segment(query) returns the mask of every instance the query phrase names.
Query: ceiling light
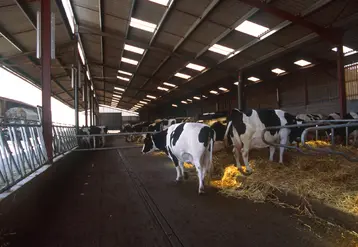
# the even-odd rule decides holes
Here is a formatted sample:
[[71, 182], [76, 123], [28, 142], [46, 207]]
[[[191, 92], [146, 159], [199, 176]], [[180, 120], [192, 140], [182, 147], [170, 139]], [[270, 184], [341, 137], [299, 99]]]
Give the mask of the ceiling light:
[[119, 98], [112, 98], [112, 103], [118, 103], [119, 102]]
[[311, 64], [312, 63], [305, 60], [299, 60], [293, 63], [295, 64], [303, 67]]
[[92, 80], [90, 78], [90, 74], [89, 70], [86, 70], [86, 73], [88, 80]]
[[269, 28], [265, 27], [255, 23], [246, 20], [235, 28], [236, 31], [239, 31], [255, 37], [258, 37], [269, 30]]
[[92, 85], [91, 84], [91, 89], [93, 92], [94, 89]]
[[191, 99], [187, 99], [188, 102], [192, 102], [192, 100]]
[[135, 53], [143, 55], [142, 54], [144, 53], [144, 49], [137, 47], [126, 44], [124, 46], [124, 50], [130, 51]]
[[176, 73], [174, 76], [185, 79], [187, 79], [191, 78], [191, 76], [186, 74], [180, 73]]
[[[344, 56], [347, 56], [352, 55], [358, 52], [358, 51], [356, 51], [351, 48], [344, 46], [343, 45], [343, 50]], [[337, 47], [335, 47], [331, 49], [334, 51], [337, 52]]]
[[132, 76], [133, 74], [125, 71], [119, 70], [118, 69], [118, 73], [124, 74], [125, 75]]
[[84, 52], [82, 46], [83, 45], [79, 42], [78, 41], [77, 45], [81, 61], [82, 61], [82, 64], [85, 64], [85, 59]]
[[131, 17], [130, 26], [146, 31], [150, 32], [154, 32], [157, 26], [156, 24], [151, 23], [144, 21]]
[[123, 96], [113, 94], [113, 97], [120, 98]]
[[203, 95], [202, 96], [203, 98], [207, 98], [207, 96]]
[[144, 101], [138, 101], [143, 104], [148, 104], [148, 102]]
[[272, 72], [278, 74], [278, 75], [286, 72], [286, 71], [279, 68], [274, 68], [276, 69], [271, 70]]
[[126, 81], [129, 81], [130, 79], [125, 77], [117, 76], [118, 79]]
[[156, 99], [156, 97], [151, 95], [147, 95], [145, 96], [151, 99]]
[[176, 87], [176, 85], [169, 83], [165, 82], [162, 84], [170, 87]]
[[122, 56], [121, 61], [127, 63], [134, 65], [137, 65], [138, 63], [138, 61], [131, 59], [123, 57]]
[[260, 79], [255, 77], [248, 77], [250, 78], [246, 78], [251, 81], [256, 82], [260, 81]]
[[149, 1], [159, 4], [166, 6], [168, 5], [169, 0], [149, 0]]
[[172, 104], [173, 107], [179, 107], [175, 104]]
[[193, 99], [200, 100], [200, 97], [194, 96]]
[[181, 103], [185, 104], [189, 104], [185, 101], [181, 101]]
[[205, 69], [205, 67], [203, 66], [191, 63], [190, 62], [187, 66], [186, 64], [186, 67], [194, 70], [201, 71]]
[[234, 82], [234, 85], [238, 85], [239, 84], [238, 80], [237, 82]]
[[211, 90], [210, 93], [213, 94], [218, 94], [218, 92], [213, 90]]
[[145, 106], [143, 104], [139, 103], [137, 103], [137, 106]]
[[223, 87], [219, 87], [219, 90], [226, 91], [224, 92], [228, 91], [228, 89]]
[[125, 91], [125, 89], [117, 87], [114, 87], [115, 90], [124, 91]]
[[148, 99], [144, 99], [142, 100], [150, 102], [152, 100]]
[[234, 50], [234, 49], [223, 46], [216, 44], [215, 44], [212, 46], [207, 50], [214, 52], [224, 55], [227, 55], [233, 52]]
[[164, 91], [169, 91], [169, 89], [167, 88], [162, 87], [158, 86], [157, 89]]

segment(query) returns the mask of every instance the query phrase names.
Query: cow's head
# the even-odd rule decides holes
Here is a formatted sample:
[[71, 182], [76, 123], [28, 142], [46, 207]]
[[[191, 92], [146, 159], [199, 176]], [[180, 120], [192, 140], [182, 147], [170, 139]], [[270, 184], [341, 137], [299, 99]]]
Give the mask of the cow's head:
[[145, 154], [150, 153], [156, 150], [157, 149], [154, 142], [153, 137], [153, 135], [151, 134], [147, 134], [144, 140], [144, 144], [142, 149], [142, 153]]

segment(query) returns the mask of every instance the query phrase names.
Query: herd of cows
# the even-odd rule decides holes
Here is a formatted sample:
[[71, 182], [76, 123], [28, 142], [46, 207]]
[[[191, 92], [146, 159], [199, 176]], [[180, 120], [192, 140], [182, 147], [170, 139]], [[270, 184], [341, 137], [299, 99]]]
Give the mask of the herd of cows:
[[[233, 109], [229, 116], [223, 117], [216, 121], [211, 121], [209, 125], [205, 123], [218, 117], [213, 114], [212, 119], [208, 119], [194, 122], [186, 121], [179, 122], [174, 119], [168, 119], [157, 120], [149, 126], [157, 126], [156, 133], [149, 133], [143, 135], [144, 141], [142, 153], [146, 154], [157, 150], [164, 151], [175, 165], [177, 173], [176, 181], [182, 181], [184, 173], [184, 162], [193, 164], [196, 168], [199, 181], [199, 194], [204, 193], [204, 179], [205, 175], [210, 175], [212, 168], [212, 154], [214, 147], [214, 143], [218, 141], [223, 141], [226, 147], [232, 147], [232, 151], [236, 161], [237, 166], [241, 172], [248, 175], [252, 172], [249, 162], [249, 149], [269, 148], [269, 160], [272, 161], [276, 148], [265, 143], [262, 138], [262, 133], [265, 128], [270, 127], [281, 126], [281, 128], [273, 130], [266, 131], [264, 135], [265, 140], [270, 143], [279, 143], [285, 145], [299, 142], [302, 132], [307, 128], [299, 125], [306, 123], [313, 123], [322, 120], [337, 120], [341, 119], [339, 113], [332, 113], [327, 116], [312, 114], [300, 114], [296, 116], [290, 114], [282, 110], [271, 110], [267, 109], [249, 110], [241, 111], [237, 109]], [[347, 123], [353, 119], [358, 119], [358, 115], [352, 112], [344, 116], [344, 122], [339, 123]], [[346, 133], [345, 128], [335, 130], [334, 137], [343, 139]], [[137, 125], [136, 132], [140, 132], [140, 128], [150, 131], [148, 123], [141, 123]], [[285, 148], [280, 146], [279, 151], [279, 163], [283, 163], [283, 155]], [[358, 127], [350, 127], [348, 131], [350, 134], [357, 131]], [[245, 170], [242, 169], [240, 163], [240, 153], [244, 162]], [[329, 130], [323, 132], [327, 137], [331, 139]], [[134, 132], [134, 129], [127, 127], [126, 132]], [[284, 127], [288, 125], [294, 125], [294, 127]]]
[[[340, 113], [332, 113], [326, 116], [319, 114], [303, 114], [293, 115], [280, 109], [251, 109], [243, 111], [234, 108], [229, 115], [218, 113], [205, 114], [198, 120], [183, 117], [179, 118], [157, 119], [153, 123], [143, 122], [131, 125], [127, 124], [122, 127], [121, 133], [128, 133], [125, 138], [126, 142], [139, 141], [143, 143], [142, 152], [144, 154], [159, 150], [165, 152], [175, 165], [177, 173], [176, 182], [182, 181], [184, 174], [184, 162], [193, 164], [196, 168], [199, 180], [199, 194], [204, 193], [204, 178], [212, 172], [212, 155], [215, 144], [221, 142], [227, 148], [231, 148], [237, 165], [241, 172], [248, 175], [252, 172], [249, 162], [249, 149], [269, 148], [269, 160], [272, 162], [276, 148], [264, 142], [262, 138], [262, 131], [269, 127], [281, 127], [265, 131], [264, 138], [267, 142], [285, 145], [299, 143], [301, 135], [307, 126], [301, 126], [301, 124], [309, 123], [316, 124], [321, 120], [345, 120], [338, 124], [348, 123], [354, 119], [358, 119], [358, 114], [353, 112], [348, 113], [341, 119]], [[105, 136], [99, 136], [91, 139], [92, 134], [106, 134], [109, 129], [105, 126], [92, 126], [90, 127], [82, 127], [79, 134], [84, 135], [80, 140], [80, 146], [85, 147], [105, 147]], [[346, 128], [335, 129], [333, 138], [338, 142], [344, 140], [346, 133]], [[348, 135], [354, 134], [354, 143], [358, 132], [358, 127], [348, 127]], [[320, 131], [320, 136], [329, 140], [332, 138], [330, 130]], [[284, 147], [279, 147], [279, 163], [283, 163]], [[245, 171], [240, 164], [240, 155], [244, 161]], [[326, 121], [325, 124], [337, 124]], [[312, 139], [314, 134], [307, 137]], [[292, 127], [285, 127], [288, 125], [295, 125]]]

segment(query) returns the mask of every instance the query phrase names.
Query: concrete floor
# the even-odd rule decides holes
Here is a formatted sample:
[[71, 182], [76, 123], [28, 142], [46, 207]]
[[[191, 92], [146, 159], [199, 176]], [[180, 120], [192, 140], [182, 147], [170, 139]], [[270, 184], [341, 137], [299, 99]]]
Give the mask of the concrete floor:
[[12, 246], [32, 246], [41, 247], [64, 246], [68, 247], [77, 246], [89, 247], [94, 246], [112, 247], [117, 246], [241, 246], [336, 246], [335, 243], [319, 237], [307, 229], [291, 210], [283, 209], [270, 204], [256, 204], [249, 201], [226, 198], [209, 189], [206, 195], [198, 197], [196, 180], [189, 180], [182, 184], [174, 184], [175, 170], [168, 158], [156, 156], [142, 156], [139, 148], [94, 152], [74, 152], [60, 161], [56, 173], [48, 179], [46, 187], [39, 191], [25, 203], [15, 207], [5, 214], [0, 214], [0, 244], [7, 242]]

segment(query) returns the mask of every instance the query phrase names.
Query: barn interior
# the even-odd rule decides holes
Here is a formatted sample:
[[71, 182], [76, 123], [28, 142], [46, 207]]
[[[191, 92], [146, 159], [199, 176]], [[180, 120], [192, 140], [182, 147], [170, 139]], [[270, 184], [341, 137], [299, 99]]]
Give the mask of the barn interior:
[[[226, 124], [226, 117], [234, 109], [281, 109], [293, 115], [338, 113], [343, 116], [350, 112], [358, 113], [358, 2], [353, 0], [67, 0], [1, 0], [0, 5], [0, 66], [42, 90], [42, 110], [38, 123], [1, 123], [0, 154], [0, 246], [22, 246], [29, 243], [38, 246], [64, 245], [87, 246], [166, 246], [219, 245], [236, 246], [238, 233], [242, 238], [243, 245], [302, 246], [353, 246], [357, 245], [358, 193], [356, 177], [357, 150], [347, 136], [342, 146], [328, 138], [325, 142], [318, 138], [299, 144], [284, 156], [288, 166], [268, 162], [268, 151], [252, 151], [254, 174], [246, 178], [236, 167], [231, 150], [227, 153], [222, 142], [217, 142], [213, 161], [215, 173], [207, 197], [198, 197], [195, 167], [186, 163], [191, 179], [181, 187], [172, 184], [176, 173], [171, 161], [163, 152], [140, 156], [144, 133], [164, 119], [211, 124], [219, 120]], [[51, 118], [51, 96], [75, 110], [75, 124], [71, 126], [53, 124]], [[100, 110], [104, 108], [137, 114], [134, 118]], [[102, 127], [92, 133], [89, 126], [106, 126], [115, 133], [109, 133]], [[79, 116], [83, 112], [87, 130], [79, 127]], [[132, 127], [137, 134], [125, 133], [125, 123]], [[89, 139], [89, 147], [80, 147], [80, 140]], [[287, 226], [287, 235], [281, 235], [282, 225]], [[237, 228], [235, 219], [242, 219], [243, 225]], [[39, 228], [33, 230], [33, 222], [38, 220]], [[337, 122], [323, 120], [332, 127]], [[303, 219], [294, 216], [298, 209]], [[42, 233], [40, 237], [33, 237], [37, 230]], [[354, 120], [349, 127], [358, 127]]]

